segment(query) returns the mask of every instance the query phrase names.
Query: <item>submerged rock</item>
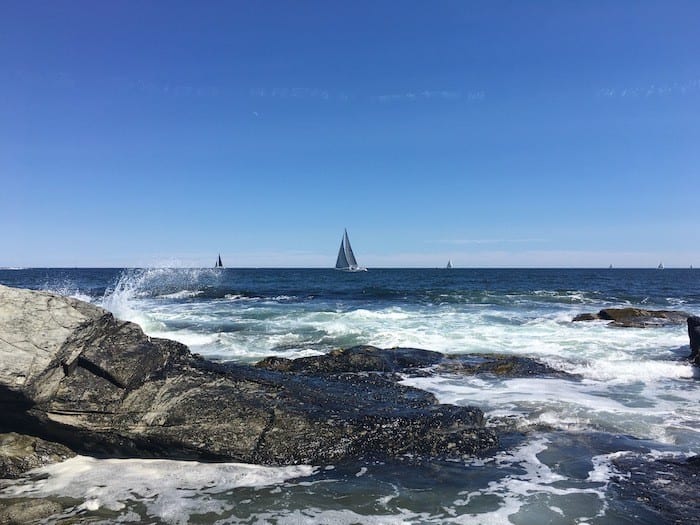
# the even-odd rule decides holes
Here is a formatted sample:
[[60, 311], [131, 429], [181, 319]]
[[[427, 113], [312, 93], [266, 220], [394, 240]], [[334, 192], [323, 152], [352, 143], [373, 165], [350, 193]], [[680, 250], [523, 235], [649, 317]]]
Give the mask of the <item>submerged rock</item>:
[[623, 499], [632, 500], [642, 504], [658, 515], [657, 523], [696, 523], [700, 514], [700, 500], [697, 496], [700, 490], [700, 456], [694, 456], [688, 459], [649, 459], [633, 454], [626, 454], [612, 460], [621, 475], [614, 477], [614, 487]]
[[607, 308], [600, 310], [597, 314], [591, 313], [580, 314], [575, 317], [572, 322], [596, 320], [604, 320], [611, 321], [608, 325], [619, 327], [633, 327], [642, 328], [684, 324], [689, 314], [681, 311], [661, 310], [648, 310], [636, 308]]
[[[366, 371], [374, 357], [359, 351], [337, 356], [346, 364], [328, 368], [327, 374], [307, 375], [289, 372], [295, 365], [278, 360], [276, 366], [221, 365], [203, 360], [175, 341], [147, 337], [136, 324], [117, 320], [108, 311], [80, 301], [48, 293], [0, 287], [0, 431], [31, 433], [63, 443], [80, 452], [99, 455], [140, 456], [237, 461], [269, 464], [326, 463], [358, 457], [407, 454], [458, 458], [497, 445], [496, 432], [484, 427], [480, 409], [439, 404], [433, 394], [397, 384], [386, 377]], [[415, 351], [412, 359], [425, 365], [436, 358], [431, 352]], [[383, 358], [373, 362], [389, 368], [392, 364]]]

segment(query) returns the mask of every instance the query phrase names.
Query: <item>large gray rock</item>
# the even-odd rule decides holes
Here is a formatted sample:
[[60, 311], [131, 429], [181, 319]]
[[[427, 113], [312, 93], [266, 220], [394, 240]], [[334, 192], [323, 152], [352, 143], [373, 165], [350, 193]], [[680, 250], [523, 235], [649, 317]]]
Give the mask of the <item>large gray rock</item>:
[[178, 342], [146, 337], [137, 325], [117, 320], [107, 311], [79, 301], [46, 293], [0, 287], [0, 431], [28, 432], [60, 442], [78, 451], [95, 454], [228, 460], [272, 464], [323, 463], [370, 455], [461, 457], [497, 444], [494, 432], [483, 427], [482, 414], [478, 408], [440, 405], [430, 393], [397, 384], [383, 375], [366, 371], [349, 373], [339, 370], [320, 376], [239, 365], [219, 365], [199, 359]]

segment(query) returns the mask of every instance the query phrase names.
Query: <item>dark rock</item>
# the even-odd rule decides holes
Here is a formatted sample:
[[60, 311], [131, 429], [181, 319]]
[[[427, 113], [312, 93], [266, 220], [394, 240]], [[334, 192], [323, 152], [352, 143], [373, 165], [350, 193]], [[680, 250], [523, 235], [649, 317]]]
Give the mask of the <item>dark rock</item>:
[[689, 316], [687, 319], [691, 353], [689, 358], [698, 366], [700, 366], [700, 316]]
[[636, 308], [608, 308], [600, 310], [597, 314], [588, 313], [580, 314], [575, 317], [572, 322], [596, 320], [606, 320], [611, 321], [608, 325], [619, 327], [635, 327], [639, 328], [654, 327], [683, 324], [686, 320], [689, 314], [681, 311], [659, 310], [647, 310]]
[[[413, 349], [403, 354], [375, 353], [366, 347], [337, 353], [327, 363], [311, 360], [298, 364], [270, 360], [268, 368], [210, 363], [193, 355], [180, 343], [145, 336], [137, 325], [117, 320], [110, 313], [86, 303], [45, 293], [0, 287], [0, 412], [0, 431], [15, 431], [37, 435], [68, 445], [76, 451], [96, 455], [123, 456], [151, 456], [175, 458], [236, 461], [270, 464], [327, 463], [358, 457], [407, 454], [458, 458], [497, 445], [495, 431], [484, 427], [480, 409], [439, 404], [433, 394], [398, 384], [384, 375], [366, 371], [378, 367], [390, 370], [398, 366], [426, 366], [441, 355]], [[317, 370], [315, 374], [291, 373], [296, 367]]]
[[426, 367], [439, 363], [445, 356], [438, 352], [409, 348], [380, 349], [372, 346], [365, 345], [344, 349], [334, 350], [324, 355], [300, 358], [292, 360], [278, 357], [270, 357], [257, 363], [256, 367], [280, 371], [302, 373], [308, 375], [315, 375], [351, 372], [396, 372], [414, 368]]
[[0, 479], [15, 479], [31, 469], [62, 461], [76, 455], [74, 452], [62, 445], [46, 441], [36, 437], [12, 433], [0, 434]]
[[572, 378], [578, 377], [555, 369], [532, 358], [505, 354], [467, 354], [445, 355], [438, 352], [411, 348], [402, 348], [382, 349], [365, 345], [347, 349], [335, 350], [323, 355], [294, 359], [294, 360], [277, 357], [269, 357], [255, 364], [256, 368], [320, 376], [351, 372], [404, 373], [415, 375], [430, 375], [438, 373], [456, 373], [464, 375], [487, 374], [510, 377], [550, 376]]
[[675, 459], [649, 459], [633, 454], [626, 454], [613, 459], [613, 463], [622, 475], [615, 477], [613, 483], [621, 498], [641, 503], [658, 515], [658, 523], [696, 523], [700, 514], [700, 499], [697, 495], [700, 490], [700, 462], [697, 455], [687, 460]]
[[553, 377], [571, 379], [579, 379], [579, 376], [560, 371], [529, 357], [503, 354], [467, 354], [450, 356], [436, 367], [435, 371], [441, 373], [455, 373], [467, 375], [487, 374], [510, 378], [519, 377]]

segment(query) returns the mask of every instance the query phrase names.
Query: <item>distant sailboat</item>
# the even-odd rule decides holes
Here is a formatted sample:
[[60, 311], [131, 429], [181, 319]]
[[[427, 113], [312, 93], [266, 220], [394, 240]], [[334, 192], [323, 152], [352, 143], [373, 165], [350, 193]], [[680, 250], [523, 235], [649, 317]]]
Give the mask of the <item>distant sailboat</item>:
[[448, 262], [446, 266], [446, 269], [452, 269], [453, 267], [451, 259], [449, 260], [448, 261]]
[[662, 262], [660, 262], [657, 268], [657, 269], [662, 270], [664, 269], [664, 266]]
[[222, 260], [221, 259], [220, 255], [219, 253], [218, 258], [215, 264], [215, 268], [223, 268]]
[[336, 269], [352, 272], [363, 271], [367, 271], [367, 269], [358, 265], [357, 261], [354, 254], [348, 237], [347, 230], [345, 230], [344, 233], [339, 250], [337, 260], [335, 266]]
[[613, 265], [611, 263], [609, 266], [609, 269], [613, 269]]

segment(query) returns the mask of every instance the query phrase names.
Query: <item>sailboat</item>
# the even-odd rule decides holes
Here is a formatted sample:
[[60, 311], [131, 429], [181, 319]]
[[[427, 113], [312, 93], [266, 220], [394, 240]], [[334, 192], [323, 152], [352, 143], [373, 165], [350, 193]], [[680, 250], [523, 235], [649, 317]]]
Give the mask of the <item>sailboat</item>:
[[662, 262], [660, 262], [657, 268], [657, 269], [662, 270], [664, 269], [664, 266]]
[[218, 258], [215, 264], [215, 268], [223, 268], [222, 260], [221, 259], [220, 255], [219, 253]]
[[446, 266], [446, 269], [452, 269], [453, 267], [451, 259], [449, 260], [448, 261], [448, 262]]
[[345, 230], [341, 242], [335, 267], [337, 269], [350, 272], [367, 271], [367, 269], [358, 265], [357, 261], [354, 254], [348, 237], [347, 230]]

